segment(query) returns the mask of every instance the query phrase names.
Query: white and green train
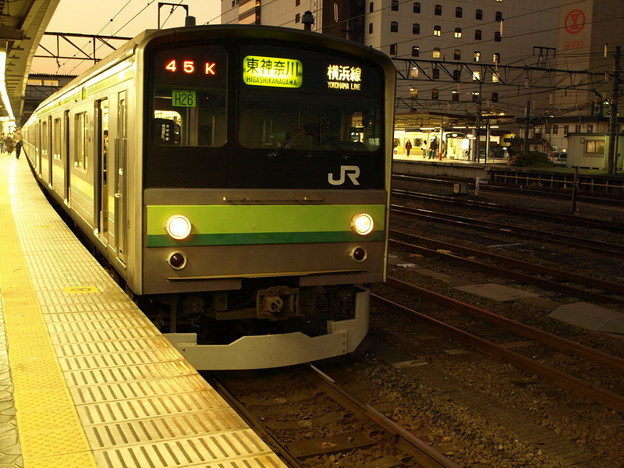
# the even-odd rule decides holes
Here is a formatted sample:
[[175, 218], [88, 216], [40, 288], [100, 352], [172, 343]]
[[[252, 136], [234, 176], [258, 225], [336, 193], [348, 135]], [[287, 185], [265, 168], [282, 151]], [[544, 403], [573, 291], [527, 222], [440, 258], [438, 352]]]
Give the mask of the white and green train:
[[102, 257], [106, 258], [151, 319], [198, 369], [242, 369], [284, 366], [349, 353], [355, 349], [368, 331], [368, 284], [385, 280], [395, 81], [395, 68], [387, 56], [370, 48], [324, 35], [290, 29], [252, 26], [204, 26], [144, 32], [43, 102], [23, 127], [25, 151], [42, 186], [70, 216]]

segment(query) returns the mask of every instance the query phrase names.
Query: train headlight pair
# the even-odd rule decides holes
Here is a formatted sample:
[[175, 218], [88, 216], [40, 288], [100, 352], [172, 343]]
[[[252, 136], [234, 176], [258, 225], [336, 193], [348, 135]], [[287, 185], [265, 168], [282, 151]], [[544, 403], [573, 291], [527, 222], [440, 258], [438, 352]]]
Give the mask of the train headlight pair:
[[184, 240], [190, 235], [192, 227], [190, 220], [186, 217], [182, 215], [173, 215], [168, 218], [165, 224], [165, 229], [170, 237], [176, 240]]

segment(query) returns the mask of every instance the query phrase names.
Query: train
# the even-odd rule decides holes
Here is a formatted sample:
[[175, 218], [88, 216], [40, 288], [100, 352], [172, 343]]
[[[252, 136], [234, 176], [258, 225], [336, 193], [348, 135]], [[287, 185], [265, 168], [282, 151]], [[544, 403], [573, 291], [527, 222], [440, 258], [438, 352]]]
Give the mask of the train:
[[208, 25], [144, 31], [43, 101], [22, 126], [23, 147], [35, 178], [51, 200], [60, 207], [153, 323], [197, 370], [254, 369], [280, 367], [347, 354], [355, 350], [368, 331], [370, 285], [385, 281], [396, 75], [394, 65], [385, 54], [363, 45], [313, 32], [268, 26]]

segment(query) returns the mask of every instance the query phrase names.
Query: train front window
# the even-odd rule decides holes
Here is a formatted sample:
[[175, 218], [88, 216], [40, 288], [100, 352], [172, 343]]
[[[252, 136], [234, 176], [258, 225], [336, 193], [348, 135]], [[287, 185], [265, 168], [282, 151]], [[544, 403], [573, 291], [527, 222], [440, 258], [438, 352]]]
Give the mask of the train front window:
[[382, 120], [381, 103], [382, 76], [378, 70], [350, 59], [293, 48], [248, 46], [243, 48], [241, 68], [239, 135], [240, 145], [252, 149], [266, 149], [278, 152], [283, 150], [328, 151], [343, 153], [374, 152], [381, 147]]
[[151, 140], [158, 145], [218, 147], [224, 145], [227, 139], [226, 122], [226, 78], [227, 70], [225, 49], [220, 46], [194, 46], [170, 48], [158, 51], [154, 55], [153, 70], [154, 78], [153, 111], [151, 129]]

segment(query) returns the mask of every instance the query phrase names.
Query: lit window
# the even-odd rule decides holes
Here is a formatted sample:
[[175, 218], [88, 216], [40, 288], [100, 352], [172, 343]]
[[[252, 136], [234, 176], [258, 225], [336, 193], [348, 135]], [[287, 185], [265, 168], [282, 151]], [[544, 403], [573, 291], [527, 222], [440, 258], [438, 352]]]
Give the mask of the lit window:
[[441, 52], [440, 48], [434, 48], [433, 50], [432, 57], [435, 59], [437, 59], [441, 58]]
[[452, 101], [459, 101], [459, 92], [454, 90], [453, 92], [452, 90]]
[[415, 98], [419, 97], [418, 96], [418, 88], [410, 88], [410, 92], [409, 93], [410, 97]]
[[455, 28], [454, 37], [457, 38], [461, 38], [462, 36], [462, 29], [460, 28]]
[[492, 81], [493, 83], [497, 83], [500, 82], [500, 76], [498, 72], [493, 72], [492, 75]]
[[475, 62], [479, 62], [481, 59], [481, 52], [479, 51], [475, 51], [473, 55], [473, 58]]
[[419, 56], [419, 52], [420, 50], [419, 46], [412, 46], [412, 55], [413, 57], [417, 57]]
[[481, 72], [479, 71], [473, 71], [472, 74], [473, 81], [480, 81], [481, 79]]
[[436, 36], [441, 36], [441, 26], [437, 25], [434, 27], [433, 35]]
[[413, 66], [410, 70], [410, 78], [417, 78], [419, 75], [419, 69], [415, 66]]

